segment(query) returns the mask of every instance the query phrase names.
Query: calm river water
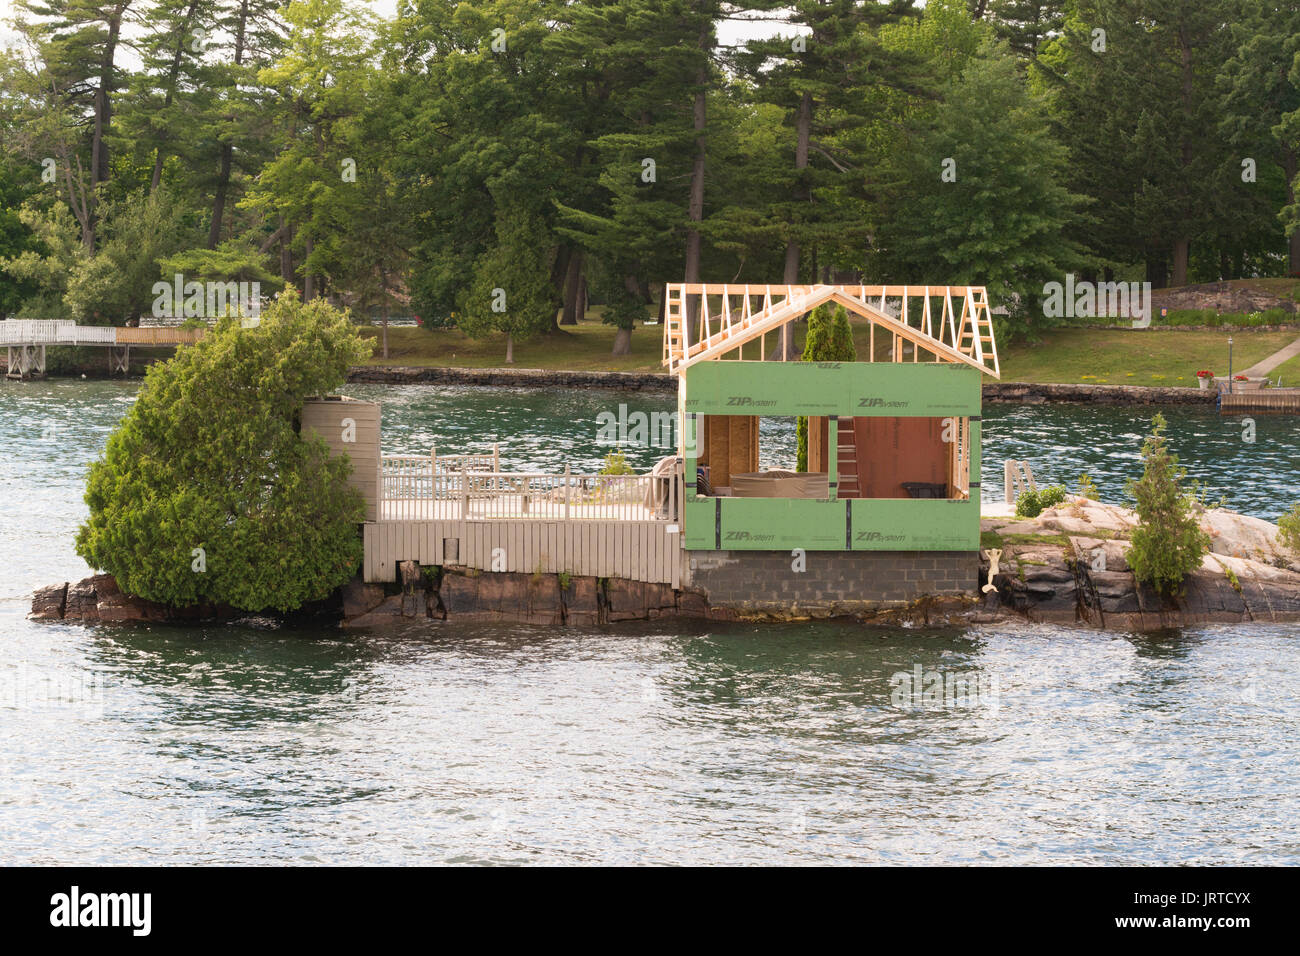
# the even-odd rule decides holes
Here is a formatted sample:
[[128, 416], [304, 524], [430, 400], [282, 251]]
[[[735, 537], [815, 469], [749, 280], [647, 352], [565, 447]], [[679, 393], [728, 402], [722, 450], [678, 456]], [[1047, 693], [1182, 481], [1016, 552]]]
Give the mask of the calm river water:
[[[764, 862], [1300, 862], [1296, 793], [1300, 793], [1300, 627], [1208, 627], [1153, 637], [1024, 626], [932, 634], [831, 624], [709, 626], [662, 624], [599, 630], [431, 625], [380, 637], [250, 627], [211, 629], [72, 627], [25, 621], [32, 589], [87, 573], [72, 549], [84, 470], [132, 399], [134, 386], [96, 381], [57, 381], [0, 386], [0, 502], [0, 863], [368, 862], [721, 863]], [[665, 410], [667, 400], [619, 394], [350, 386], [350, 394], [385, 401], [385, 449], [411, 453], [499, 439], [507, 468], [598, 466], [597, 414]], [[984, 493], [999, 497], [1003, 458], [1029, 458], [1041, 480], [1069, 481], [1087, 469], [1107, 498], [1118, 498], [1150, 419], [1146, 410], [986, 406]], [[1300, 430], [1294, 418], [1258, 419], [1254, 444], [1243, 441], [1240, 421], [1179, 409], [1168, 413], [1173, 443], [1190, 470], [1240, 510], [1274, 519], [1293, 497], [1300, 468]], [[927, 705], [895, 693], [899, 673], [942, 674], [979, 689], [956, 706]], [[793, 456], [793, 426], [765, 431], [770, 464]], [[627, 457], [646, 466], [662, 452], [641, 448]]]

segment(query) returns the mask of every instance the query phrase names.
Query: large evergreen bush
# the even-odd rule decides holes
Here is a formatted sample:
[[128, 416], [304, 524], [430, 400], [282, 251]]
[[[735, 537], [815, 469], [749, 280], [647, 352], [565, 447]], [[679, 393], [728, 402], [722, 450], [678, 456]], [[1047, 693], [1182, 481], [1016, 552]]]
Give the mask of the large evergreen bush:
[[320, 299], [304, 304], [288, 291], [266, 308], [258, 328], [241, 329], [238, 319], [224, 319], [196, 345], [179, 348], [174, 358], [151, 368], [132, 408], [109, 439], [104, 457], [90, 466], [86, 497], [91, 514], [77, 535], [77, 551], [92, 566], [112, 573], [124, 592], [178, 607], [210, 601], [248, 610], [290, 610], [326, 596], [355, 572], [362, 555], [357, 526], [363, 515], [363, 498], [346, 481], [351, 464], [331, 456], [320, 437], [303, 438], [297, 425], [305, 398], [330, 392], [343, 382], [348, 368], [370, 354], [346, 315]]

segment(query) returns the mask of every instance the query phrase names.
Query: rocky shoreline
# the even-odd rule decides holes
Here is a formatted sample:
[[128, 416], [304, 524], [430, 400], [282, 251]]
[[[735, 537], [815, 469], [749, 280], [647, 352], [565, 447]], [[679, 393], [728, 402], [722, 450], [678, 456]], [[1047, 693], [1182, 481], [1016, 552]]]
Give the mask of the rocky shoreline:
[[1199, 520], [1212, 542], [1200, 568], [1188, 576], [1178, 597], [1165, 599], [1136, 581], [1126, 558], [1128, 538], [1137, 522], [1133, 511], [1081, 498], [1076, 498], [1033, 519], [991, 518], [982, 519], [981, 580], [989, 578], [989, 548], [1001, 550], [998, 573], [993, 577], [997, 598], [985, 593], [986, 603], [1035, 621], [1142, 632], [1208, 623], [1300, 621], [1300, 560], [1279, 543], [1277, 525], [1221, 509], [1204, 510]]
[[348, 383], [400, 384], [427, 384], [534, 388], [538, 387], [614, 389], [632, 391], [675, 391], [677, 387], [676, 377], [663, 373], [635, 372], [554, 370], [514, 368], [477, 368], [406, 366], [354, 366], [348, 371]]
[[[383, 628], [406, 622], [498, 622], [550, 626], [594, 626], [669, 618], [778, 621], [851, 616], [867, 626], [961, 627], [996, 622], [1035, 621], [1111, 630], [1143, 632], [1209, 623], [1300, 621], [1300, 561], [1279, 544], [1277, 526], [1220, 509], [1205, 510], [1200, 521], [1211, 537], [1211, 550], [1176, 598], [1162, 598], [1136, 581], [1126, 559], [1127, 539], [1136, 522], [1132, 511], [1076, 497], [1034, 519], [983, 518], [980, 578], [963, 597], [922, 596], [910, 602], [891, 602], [846, 616], [834, 608], [792, 608], [788, 614], [766, 610], [756, 615], [712, 604], [702, 590], [633, 581], [553, 574], [497, 573], [458, 568], [421, 568], [408, 561], [401, 569], [401, 583], [385, 586], [352, 580], [330, 599], [309, 610], [349, 629]], [[230, 621], [248, 615], [226, 607], [171, 608], [123, 594], [109, 574], [41, 589], [33, 596], [32, 618], [77, 623], [192, 624], [201, 621]], [[992, 591], [983, 590], [992, 566], [990, 551], [1000, 551]]]
[[[676, 377], [665, 373], [498, 368], [473, 368], [387, 365], [351, 367], [347, 377], [349, 383], [405, 385], [411, 384], [519, 388], [596, 389], [671, 393], [677, 389]], [[1112, 405], [1215, 405], [1217, 391], [1183, 387], [1155, 387], [1123, 385], [992, 382], [983, 384], [983, 398], [985, 402], [1026, 404], [1065, 403]], [[78, 366], [45, 377], [112, 377], [102, 367]], [[139, 377], [158, 356], [142, 356], [138, 365], [133, 355], [132, 377]]]
[[[597, 388], [636, 391], [674, 391], [677, 386], [675, 377], [664, 373], [632, 372], [573, 371], [538, 369], [464, 368], [386, 366], [363, 366], [350, 369], [348, 382], [383, 384], [431, 384], [491, 387], [513, 387], [583, 389]], [[1032, 404], [1050, 402], [1116, 405], [1214, 405], [1218, 392], [1196, 388], [1085, 384], [1065, 384], [993, 382], [983, 385], [983, 400], [991, 402]]]

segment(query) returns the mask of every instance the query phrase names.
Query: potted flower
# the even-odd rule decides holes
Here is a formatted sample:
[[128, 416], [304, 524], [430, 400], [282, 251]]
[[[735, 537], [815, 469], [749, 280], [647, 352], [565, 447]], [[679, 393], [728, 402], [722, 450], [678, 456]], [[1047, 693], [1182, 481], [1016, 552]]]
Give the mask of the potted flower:
[[1209, 370], [1200, 370], [1195, 373], [1201, 390], [1207, 390], [1214, 378], [1214, 373]]

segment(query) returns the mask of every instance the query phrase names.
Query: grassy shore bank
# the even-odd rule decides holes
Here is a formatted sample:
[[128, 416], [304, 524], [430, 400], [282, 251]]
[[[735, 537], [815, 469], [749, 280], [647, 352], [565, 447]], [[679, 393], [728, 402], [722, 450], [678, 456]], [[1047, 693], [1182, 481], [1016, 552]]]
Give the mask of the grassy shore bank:
[[1001, 352], [1002, 380], [1037, 383], [1096, 384], [1197, 387], [1196, 372], [1205, 368], [1220, 376], [1228, 375], [1228, 335], [1233, 337], [1233, 367], [1236, 373], [1272, 354], [1300, 336], [1300, 331], [1263, 332], [1244, 329], [1220, 330], [1120, 330], [1064, 329], [1048, 334], [1040, 344], [1014, 346]]
[[[1003, 381], [1197, 387], [1196, 371], [1205, 368], [1226, 376], [1228, 369], [1228, 335], [1233, 337], [1233, 365], [1237, 372], [1264, 358], [1300, 336], [1300, 328], [1293, 332], [1259, 331], [1238, 328], [1215, 330], [1058, 329], [1038, 343], [1001, 349]], [[517, 367], [585, 371], [660, 371], [662, 326], [639, 326], [632, 335], [632, 355], [611, 357], [615, 329], [594, 320], [554, 333], [515, 344], [515, 363]], [[361, 333], [376, 342], [376, 354], [368, 364], [484, 368], [504, 367], [505, 337], [495, 336], [476, 342], [455, 329], [389, 328], [389, 357], [384, 360], [379, 351], [379, 328], [367, 328]], [[1300, 384], [1300, 362], [1298, 358], [1280, 368], [1285, 383]], [[869, 333], [865, 324], [854, 327], [859, 356], [869, 353]], [[888, 335], [876, 335], [877, 359], [887, 359]], [[801, 346], [803, 326], [796, 331], [796, 345]]]

